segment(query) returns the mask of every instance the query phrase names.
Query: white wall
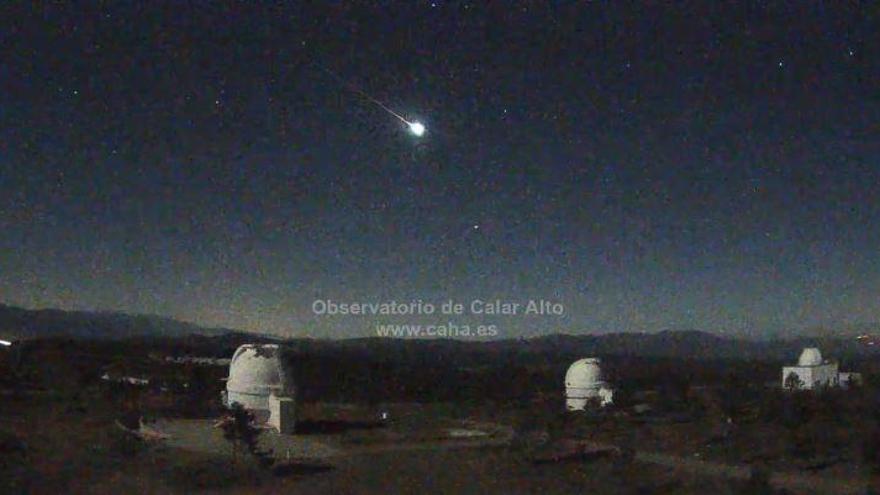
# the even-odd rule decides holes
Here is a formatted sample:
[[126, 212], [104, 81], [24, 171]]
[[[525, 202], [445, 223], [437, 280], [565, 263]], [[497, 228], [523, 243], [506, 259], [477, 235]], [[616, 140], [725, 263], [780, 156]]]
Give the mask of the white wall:
[[834, 387], [838, 386], [838, 377], [839, 379], [838, 366], [836, 363], [830, 363], [825, 365], [814, 367], [813, 378], [814, 388], [826, 386]]
[[838, 376], [839, 385], [842, 387], [847, 387], [852, 384], [853, 385], [860, 385], [862, 382], [862, 378], [860, 373], [852, 372], [840, 372]]
[[613, 390], [605, 386], [597, 386], [588, 388], [566, 388], [566, 406], [567, 410], [584, 410], [589, 402], [598, 400], [601, 406], [605, 406], [611, 404], [613, 400]]
[[279, 397], [273, 394], [269, 398], [269, 404], [270, 414], [268, 422], [270, 426], [274, 427], [279, 433], [286, 434], [291, 434], [294, 432], [295, 420], [295, 400], [291, 397]]
[[803, 389], [809, 390], [829, 386], [834, 387], [838, 386], [838, 367], [837, 363], [828, 363], [817, 366], [793, 366], [783, 367], [782, 374], [782, 385], [784, 389], [787, 377], [792, 373], [796, 374], [803, 383]]

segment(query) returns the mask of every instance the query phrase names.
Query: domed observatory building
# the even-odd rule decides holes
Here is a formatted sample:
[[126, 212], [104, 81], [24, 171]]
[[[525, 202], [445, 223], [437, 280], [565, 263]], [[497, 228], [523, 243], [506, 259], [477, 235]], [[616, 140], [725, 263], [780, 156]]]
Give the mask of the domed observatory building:
[[237, 349], [231, 360], [223, 402], [227, 408], [237, 403], [253, 413], [256, 419], [261, 422], [266, 422], [282, 433], [292, 433], [294, 424], [295, 386], [289, 364], [282, 358], [279, 346], [272, 344], [244, 344]]
[[570, 411], [578, 411], [583, 410], [592, 402], [604, 407], [612, 402], [613, 390], [603, 381], [599, 358], [584, 358], [573, 363], [566, 372], [565, 381], [566, 408]]
[[838, 363], [823, 359], [818, 348], [805, 348], [800, 355], [796, 366], [787, 366], [782, 369], [782, 387], [789, 390], [803, 389], [810, 390], [826, 387], [846, 386], [851, 382], [860, 382], [860, 375], [856, 373], [840, 373], [838, 367]]

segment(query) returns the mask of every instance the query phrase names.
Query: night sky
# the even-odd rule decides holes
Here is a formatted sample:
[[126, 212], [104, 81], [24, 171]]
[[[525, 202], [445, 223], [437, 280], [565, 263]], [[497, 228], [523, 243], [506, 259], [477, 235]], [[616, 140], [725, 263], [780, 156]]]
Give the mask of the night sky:
[[[675, 2], [671, 8], [624, 2], [467, 4], [437, 1], [325, 6], [191, 2], [114, 2], [86, 9], [50, 4], [37, 11], [26, 2], [4, 3], [0, 15], [0, 302], [28, 307], [153, 313], [195, 322], [293, 336], [339, 337], [370, 336], [378, 317], [317, 317], [311, 310], [315, 299], [351, 302], [544, 299], [564, 304], [564, 317], [452, 317], [455, 323], [496, 323], [501, 338], [556, 332], [653, 331], [683, 327], [757, 337], [880, 320], [880, 15], [877, 4], [849, 2]], [[422, 138], [352, 88], [368, 93], [407, 118], [423, 121], [429, 131]]]

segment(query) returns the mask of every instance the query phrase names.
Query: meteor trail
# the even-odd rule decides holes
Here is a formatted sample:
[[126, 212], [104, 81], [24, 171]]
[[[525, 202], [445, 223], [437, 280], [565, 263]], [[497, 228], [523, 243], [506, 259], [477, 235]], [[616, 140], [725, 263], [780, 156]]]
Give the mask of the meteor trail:
[[406, 124], [410, 132], [414, 135], [418, 137], [422, 136], [426, 130], [425, 126], [421, 123], [417, 121], [410, 121], [390, 108], [378, 99], [370, 95], [352, 83], [347, 81], [337, 74], [323, 65], [313, 62], [318, 67], [332, 77], [343, 86], [356, 93], [375, 104], [388, 113]]

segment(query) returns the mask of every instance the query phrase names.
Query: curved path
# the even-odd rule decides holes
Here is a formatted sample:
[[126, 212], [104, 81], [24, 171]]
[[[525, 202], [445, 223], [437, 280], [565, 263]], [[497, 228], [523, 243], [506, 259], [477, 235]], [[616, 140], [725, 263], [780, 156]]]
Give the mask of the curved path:
[[[785, 488], [795, 493], [848, 494], [864, 494], [870, 483], [869, 478], [834, 478], [825, 476], [794, 472], [777, 472], [770, 473], [770, 483], [779, 488]], [[680, 456], [655, 452], [636, 451], [634, 459], [638, 461], [691, 472], [707, 476], [722, 477], [731, 479], [746, 480], [750, 478], [753, 467], [745, 465], [733, 465], [710, 461], [693, 459]], [[613, 448], [612, 446], [590, 442], [583, 444], [595, 448]]]

